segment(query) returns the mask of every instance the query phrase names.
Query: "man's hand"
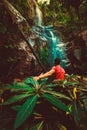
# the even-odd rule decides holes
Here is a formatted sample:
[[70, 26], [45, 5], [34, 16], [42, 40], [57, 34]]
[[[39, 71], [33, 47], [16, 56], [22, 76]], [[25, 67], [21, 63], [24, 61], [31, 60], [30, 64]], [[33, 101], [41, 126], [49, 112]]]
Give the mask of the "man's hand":
[[39, 80], [41, 75], [43, 75], [43, 73], [42, 73], [38, 76], [33, 77], [34, 80]]
[[39, 76], [36, 76], [32, 78], [35, 80], [39, 80]]
[[21, 82], [22, 82], [22, 80], [18, 78], [15, 78], [14, 81]]

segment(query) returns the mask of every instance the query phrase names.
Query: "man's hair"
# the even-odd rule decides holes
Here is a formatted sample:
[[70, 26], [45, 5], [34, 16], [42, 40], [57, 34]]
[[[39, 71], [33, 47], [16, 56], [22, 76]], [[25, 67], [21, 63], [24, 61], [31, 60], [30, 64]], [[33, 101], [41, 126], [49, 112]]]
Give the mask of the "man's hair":
[[59, 65], [60, 63], [60, 59], [58, 58], [56, 58], [54, 62], [55, 65]]

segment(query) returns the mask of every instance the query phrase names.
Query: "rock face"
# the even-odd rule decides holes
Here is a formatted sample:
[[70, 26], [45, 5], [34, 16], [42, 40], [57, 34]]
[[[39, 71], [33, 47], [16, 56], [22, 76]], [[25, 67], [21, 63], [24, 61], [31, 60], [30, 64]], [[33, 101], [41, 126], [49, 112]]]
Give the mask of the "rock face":
[[[8, 81], [12, 81], [16, 78], [18, 78], [23, 79], [27, 77], [36, 75], [42, 72], [42, 68], [41, 67], [38, 63], [36, 59], [28, 45], [21, 37], [20, 34], [16, 33], [17, 34], [9, 32], [8, 34], [6, 33], [7, 34], [0, 35], [0, 80], [8, 82]], [[35, 42], [36, 38], [34, 41], [33, 39], [34, 45], [32, 45], [34, 49], [34, 50], [37, 54], [40, 46], [37, 46]], [[39, 42], [38, 40], [37, 42]]]
[[73, 69], [72, 73], [75, 72], [82, 75], [87, 75], [87, 30], [84, 30], [80, 36], [76, 35], [74, 37], [70, 44], [71, 45], [67, 47], [67, 54], [69, 59], [71, 63], [71, 66]]
[[[5, 81], [9, 80], [13, 80], [15, 78], [20, 78], [22, 79], [28, 76], [34, 75], [35, 73], [35, 58], [25, 41], [21, 40], [20, 42], [20, 39], [17, 43], [17, 39], [15, 39], [12, 37], [16, 34], [12, 34], [9, 36], [8, 37], [3, 35], [4, 36], [0, 37], [0, 80], [4, 80], [2, 81], [7, 80]], [[10, 41], [10, 43], [8, 43], [8, 39], [9, 37], [14, 41]]]
[[[39, 64], [38, 66], [39, 67], [35, 68], [35, 64], [37, 64], [36, 60], [31, 50], [24, 40], [23, 39], [25, 38], [22, 38], [20, 33], [19, 30], [21, 30], [20, 26], [18, 26], [15, 24], [12, 23], [17, 19], [12, 19], [8, 12], [5, 9], [4, 6], [2, 6], [0, 5], [1, 6], [0, 11], [0, 28], [2, 25], [2, 31], [0, 31], [0, 58], [1, 62], [0, 67], [0, 80], [5, 81], [13, 80], [15, 78], [20, 78], [22, 79], [26, 77], [34, 75], [36, 73], [37, 73], [36, 69], [39, 68], [40, 68]], [[13, 15], [11, 15], [16, 17], [16, 13], [20, 15], [14, 8], [14, 7], [7, 2], [11, 8], [10, 10], [12, 14], [12, 9], [15, 10], [15, 14], [13, 13]], [[23, 30], [25, 33], [26, 34], [27, 32], [26, 27], [25, 29], [23, 24]], [[7, 8], [7, 3], [6, 6]], [[5, 11], [3, 12], [4, 9]], [[19, 22], [18, 20], [17, 22]], [[4, 32], [3, 30], [4, 28]]]

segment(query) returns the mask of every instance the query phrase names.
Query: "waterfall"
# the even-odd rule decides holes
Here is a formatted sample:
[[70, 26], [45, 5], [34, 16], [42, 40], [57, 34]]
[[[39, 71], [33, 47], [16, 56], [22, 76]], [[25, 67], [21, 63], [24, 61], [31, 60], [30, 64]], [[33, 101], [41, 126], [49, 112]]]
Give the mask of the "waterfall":
[[48, 59], [50, 63], [50, 64], [52, 67], [54, 63], [54, 59], [57, 57], [56, 46], [56, 45], [59, 41], [59, 37], [55, 35], [53, 28], [53, 26], [44, 26], [44, 37], [48, 40], [49, 44], [48, 46], [49, 48], [49, 55]]
[[35, 24], [32, 28], [32, 33], [36, 35], [34, 36], [37, 37], [41, 40], [48, 43], [48, 52], [49, 50], [48, 55], [48, 60], [50, 64], [50, 66], [53, 66], [54, 64], [54, 60], [57, 56], [58, 57], [61, 59], [61, 66], [65, 67], [64, 68], [66, 67], [68, 62], [66, 54], [66, 49], [65, 44], [60, 41], [60, 37], [61, 36], [57, 35], [56, 30], [55, 31], [52, 25], [47, 26], [43, 26], [42, 23], [43, 23], [42, 18], [42, 13], [38, 5], [37, 4], [36, 2], [36, 7], [35, 18], [34, 20]]
[[52, 25], [51, 26], [47, 26], [45, 27], [44, 25], [44, 34], [45, 38], [49, 41], [49, 59], [48, 57], [51, 66], [55, 65], [54, 64], [54, 59], [57, 57], [59, 57], [61, 61], [61, 66], [65, 67], [64, 68], [68, 66], [69, 64], [69, 62], [66, 55], [66, 47], [64, 43], [60, 41], [60, 36], [58, 36]]
[[43, 17], [42, 13], [37, 3], [35, 1], [35, 11], [34, 24], [37, 26], [41, 26], [43, 23], [42, 17]]

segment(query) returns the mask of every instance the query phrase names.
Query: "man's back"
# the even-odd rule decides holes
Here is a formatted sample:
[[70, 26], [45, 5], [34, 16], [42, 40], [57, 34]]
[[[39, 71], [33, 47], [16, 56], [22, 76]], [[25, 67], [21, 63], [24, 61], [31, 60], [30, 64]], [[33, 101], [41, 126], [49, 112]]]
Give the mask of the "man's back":
[[60, 79], [63, 80], [64, 78], [65, 72], [63, 68], [59, 65], [55, 66], [51, 69], [55, 70], [56, 75], [56, 79]]

